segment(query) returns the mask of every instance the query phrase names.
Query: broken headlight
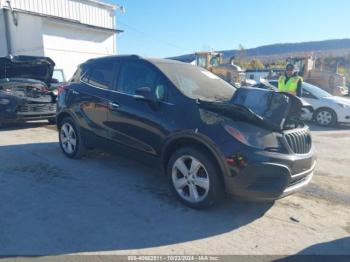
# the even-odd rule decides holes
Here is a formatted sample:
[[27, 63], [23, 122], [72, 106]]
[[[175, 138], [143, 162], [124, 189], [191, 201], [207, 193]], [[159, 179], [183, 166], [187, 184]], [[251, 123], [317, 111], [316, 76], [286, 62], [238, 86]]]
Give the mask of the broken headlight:
[[261, 149], [269, 151], [273, 151], [277, 152], [281, 150], [281, 145], [278, 138], [278, 134], [266, 129], [253, 125], [243, 122], [237, 122], [233, 125], [224, 124], [224, 129], [233, 137], [240, 142], [250, 147]]

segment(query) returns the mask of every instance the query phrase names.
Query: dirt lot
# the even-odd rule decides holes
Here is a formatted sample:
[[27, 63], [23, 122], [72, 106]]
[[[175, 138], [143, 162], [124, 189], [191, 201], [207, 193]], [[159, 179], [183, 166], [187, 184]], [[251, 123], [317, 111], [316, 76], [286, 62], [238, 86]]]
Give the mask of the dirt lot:
[[318, 163], [316, 173], [311, 184], [301, 192], [278, 201], [272, 204], [244, 202], [229, 198], [220, 207], [206, 211], [198, 211], [182, 206], [169, 192], [166, 179], [156, 170], [127, 159], [98, 152], [91, 152], [83, 160], [71, 160], [64, 157], [59, 148], [56, 132], [53, 127], [41, 124], [10, 127], [0, 132], [0, 255], [49, 255], [85, 253], [104, 254], [270, 254], [284, 255], [300, 253], [305, 254], [350, 254], [350, 128], [324, 129], [313, 127], [313, 138], [318, 151]]

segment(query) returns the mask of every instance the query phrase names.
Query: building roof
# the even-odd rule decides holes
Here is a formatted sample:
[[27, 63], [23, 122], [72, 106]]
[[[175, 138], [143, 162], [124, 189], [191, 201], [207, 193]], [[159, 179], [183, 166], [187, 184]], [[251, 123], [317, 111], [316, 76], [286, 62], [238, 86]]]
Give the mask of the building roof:
[[104, 2], [105, 1], [90, 0], [86, 0], [84, 1], [89, 1], [89, 2], [104, 6], [105, 7], [111, 8], [111, 9], [115, 10], [117, 7], [117, 5]]
[[115, 17], [115, 11], [117, 7], [116, 5], [108, 4], [104, 2], [95, 0], [57, 0], [53, 1], [41, 0], [11, 0], [9, 5], [6, 0], [0, 0], [0, 8], [11, 9], [15, 11], [28, 13], [34, 15], [50, 17], [92, 26], [116, 30]]

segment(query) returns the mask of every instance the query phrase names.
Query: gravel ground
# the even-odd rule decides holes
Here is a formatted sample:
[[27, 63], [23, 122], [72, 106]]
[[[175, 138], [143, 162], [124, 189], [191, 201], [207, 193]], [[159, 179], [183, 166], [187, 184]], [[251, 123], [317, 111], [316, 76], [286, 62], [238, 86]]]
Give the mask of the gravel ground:
[[253, 255], [266, 254], [284, 255], [293, 254], [350, 254], [350, 128], [324, 129], [313, 127], [313, 139], [318, 152], [318, 163], [313, 182], [301, 192], [269, 204], [263, 203], [245, 202], [229, 198], [219, 207], [204, 211], [196, 211], [181, 205], [169, 192], [166, 179], [156, 170], [131, 160], [96, 151], [90, 152], [83, 160], [69, 160], [59, 150], [56, 128], [40, 123], [15, 126], [0, 131], [0, 256], [17, 255], [106, 254], [213, 254], [249, 254]]

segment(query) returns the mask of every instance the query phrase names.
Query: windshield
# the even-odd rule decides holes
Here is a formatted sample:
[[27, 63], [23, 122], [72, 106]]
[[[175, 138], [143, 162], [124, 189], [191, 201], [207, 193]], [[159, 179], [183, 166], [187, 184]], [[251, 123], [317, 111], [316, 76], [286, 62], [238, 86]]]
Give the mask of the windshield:
[[164, 62], [156, 62], [155, 64], [174, 84], [185, 96], [195, 99], [200, 99], [210, 101], [226, 101], [231, 99], [236, 90], [236, 88], [231, 85], [212, 73], [202, 68], [191, 65], [178, 63]]
[[302, 85], [302, 88], [318, 98], [321, 98], [333, 96], [331, 94], [325, 91], [318, 87], [308, 83], [304, 82]]

